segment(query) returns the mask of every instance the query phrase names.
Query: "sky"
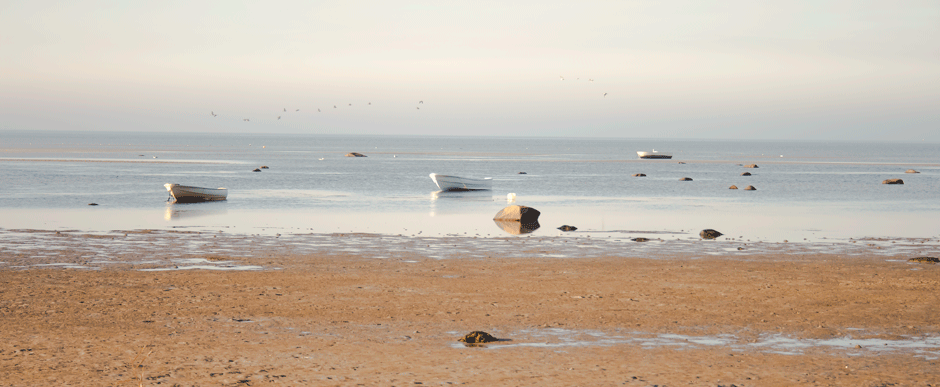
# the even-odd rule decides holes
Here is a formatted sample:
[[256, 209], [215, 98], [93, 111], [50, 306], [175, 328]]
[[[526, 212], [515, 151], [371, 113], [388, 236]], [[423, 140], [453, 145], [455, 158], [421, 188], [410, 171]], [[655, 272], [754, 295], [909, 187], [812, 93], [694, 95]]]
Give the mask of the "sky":
[[682, 1], [240, 1], [4, 1], [0, 3], [0, 130], [138, 131], [171, 132], [615, 137], [676, 139], [835, 140], [940, 142], [940, 1]]

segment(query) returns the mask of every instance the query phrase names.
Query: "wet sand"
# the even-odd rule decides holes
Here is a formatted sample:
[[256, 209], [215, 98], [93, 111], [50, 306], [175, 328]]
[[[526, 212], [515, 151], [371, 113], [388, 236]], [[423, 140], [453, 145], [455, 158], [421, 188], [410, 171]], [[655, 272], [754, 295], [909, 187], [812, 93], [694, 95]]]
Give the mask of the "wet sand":
[[[112, 248], [94, 243], [119, 236], [44, 233], [43, 245], [22, 249], [7, 241], [0, 257], [0, 385], [179, 385], [183, 386], [310, 385], [404, 385], [781, 386], [923, 386], [940, 384], [940, 265], [906, 263], [900, 256], [828, 254], [814, 249], [798, 254], [770, 249], [745, 255], [669, 252], [664, 255], [589, 249], [592, 242], [579, 242], [582, 250], [602, 253], [576, 258], [558, 245], [514, 240], [499, 246], [516, 249], [502, 254], [498, 250], [474, 251], [475, 242], [456, 243], [454, 256], [441, 260], [433, 250], [417, 250], [414, 246], [451, 245], [447, 238], [427, 240], [406, 237], [368, 242], [359, 251], [331, 246], [310, 250], [285, 247], [277, 237], [214, 236], [216, 249], [203, 239], [168, 244], [181, 254], [160, 250], [165, 235], [136, 234], [145, 237]], [[482, 330], [504, 340], [479, 347], [467, 347], [456, 340], [472, 330]], [[22, 266], [33, 258], [43, 261], [54, 255], [54, 267]], [[54, 238], [80, 238], [83, 244], [60, 243]], [[347, 238], [343, 235], [325, 235], [319, 241]]]

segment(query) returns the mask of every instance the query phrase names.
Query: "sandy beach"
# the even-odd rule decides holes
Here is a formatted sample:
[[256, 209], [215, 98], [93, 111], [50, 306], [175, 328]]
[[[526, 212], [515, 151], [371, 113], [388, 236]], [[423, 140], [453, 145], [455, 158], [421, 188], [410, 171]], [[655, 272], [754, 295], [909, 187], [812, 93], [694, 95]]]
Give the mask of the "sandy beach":
[[[154, 261], [160, 250], [142, 245], [121, 247], [124, 261], [136, 256], [134, 264], [84, 268], [18, 266], [52, 244], [25, 253], [6, 247], [0, 262], [0, 386], [87, 385], [248, 386], [252, 385], [395, 386], [425, 385], [744, 386], [925, 386], [940, 384], [939, 265], [909, 263], [897, 257], [870, 255], [755, 253], [746, 257], [673, 253], [655, 259], [612, 252], [603, 256], [569, 259], [551, 258], [552, 250], [532, 250], [523, 257], [465, 251], [466, 259], [435, 259], [419, 252], [396, 252], [393, 257], [377, 259], [374, 249], [358, 253], [299, 253], [275, 248], [206, 256], [206, 262], [227, 262], [229, 267], [260, 270], [219, 270]], [[501, 341], [468, 348], [456, 340], [475, 329], [491, 333]], [[93, 261], [95, 247], [83, 250], [72, 246], [59, 253]], [[233, 246], [252, 239], [238, 236], [212, 237]]]

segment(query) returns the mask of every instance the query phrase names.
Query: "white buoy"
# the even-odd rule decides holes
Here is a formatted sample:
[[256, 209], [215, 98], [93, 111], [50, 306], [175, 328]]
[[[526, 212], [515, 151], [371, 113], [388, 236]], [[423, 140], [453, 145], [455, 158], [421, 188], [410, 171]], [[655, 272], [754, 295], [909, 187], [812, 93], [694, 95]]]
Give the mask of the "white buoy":
[[510, 193], [508, 194], [507, 195], [507, 202], [514, 202], [516, 197], [516, 194], [514, 193]]

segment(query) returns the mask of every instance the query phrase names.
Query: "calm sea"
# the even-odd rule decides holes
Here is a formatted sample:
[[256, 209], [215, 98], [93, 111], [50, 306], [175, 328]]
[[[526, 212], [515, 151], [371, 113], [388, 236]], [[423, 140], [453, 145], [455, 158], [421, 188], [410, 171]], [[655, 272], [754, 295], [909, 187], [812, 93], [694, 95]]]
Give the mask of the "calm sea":
[[[940, 230], [940, 145], [922, 143], [776, 142], [712, 140], [271, 135], [175, 133], [36, 132], [0, 131], [0, 228], [93, 231], [182, 228], [251, 234], [356, 232], [390, 234], [509, 236], [490, 219], [508, 204], [526, 205], [541, 210], [541, 228], [529, 235], [561, 235], [557, 227], [565, 224], [577, 226], [580, 233], [672, 234], [694, 238], [701, 229], [714, 228], [726, 234], [759, 240], [883, 237], [937, 237]], [[229, 188], [229, 199], [222, 203], [168, 204], [164, 183]], [[428, 175], [432, 173], [494, 178], [492, 192], [440, 193]], [[636, 151], [654, 149], [675, 156], [670, 160], [638, 160]], [[903, 178], [904, 185], [881, 185], [888, 178]], [[343, 157], [351, 151], [366, 154], [365, 158]], [[515, 203], [507, 202], [508, 193], [516, 193]], [[270, 169], [251, 172], [264, 164]], [[757, 163], [756, 170], [742, 167]], [[752, 184], [757, 191], [742, 190]]]

